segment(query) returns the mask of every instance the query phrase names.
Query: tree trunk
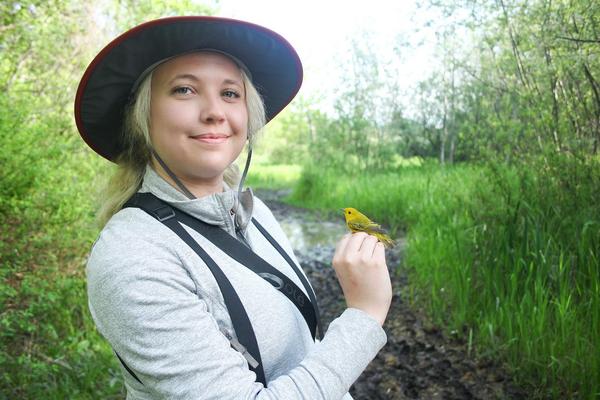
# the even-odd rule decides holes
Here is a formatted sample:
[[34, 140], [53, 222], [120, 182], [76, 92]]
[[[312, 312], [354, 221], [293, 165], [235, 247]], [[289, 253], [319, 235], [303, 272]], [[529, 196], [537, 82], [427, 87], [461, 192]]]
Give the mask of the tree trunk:
[[449, 164], [454, 164], [455, 147], [456, 139], [456, 135], [454, 134], [452, 134], [450, 140], [450, 147], [448, 156], [448, 160]]

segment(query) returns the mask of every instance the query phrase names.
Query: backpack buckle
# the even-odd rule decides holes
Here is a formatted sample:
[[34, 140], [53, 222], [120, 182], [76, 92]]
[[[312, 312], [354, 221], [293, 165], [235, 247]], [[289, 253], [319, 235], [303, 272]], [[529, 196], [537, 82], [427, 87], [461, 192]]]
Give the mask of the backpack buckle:
[[154, 210], [153, 212], [158, 220], [158, 221], [162, 222], [170, 219], [175, 217], [175, 212], [170, 206], [166, 205], [161, 207]]

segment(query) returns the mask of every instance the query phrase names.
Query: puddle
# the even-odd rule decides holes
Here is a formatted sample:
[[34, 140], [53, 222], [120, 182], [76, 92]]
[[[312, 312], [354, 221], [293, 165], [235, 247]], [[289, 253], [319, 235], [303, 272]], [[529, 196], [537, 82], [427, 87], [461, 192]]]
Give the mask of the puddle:
[[[398, 267], [401, 262], [401, 254], [406, 244], [405, 237], [396, 237], [397, 247], [386, 251], [387, 264], [390, 270], [394, 295], [385, 328], [389, 341], [349, 390], [355, 399], [490, 399], [494, 398], [513, 399], [527, 398], [512, 383], [500, 365], [485, 359], [478, 361], [469, 357], [466, 344], [458, 340], [445, 337], [442, 329], [436, 328], [419, 312], [413, 310], [408, 302], [403, 300], [402, 292], [409, 292], [406, 275]], [[288, 237], [302, 266], [315, 290], [320, 303], [323, 326], [327, 326], [345, 310], [346, 304], [331, 262], [337, 241], [347, 232], [342, 215], [334, 216], [286, 205], [280, 201], [289, 191], [261, 192], [261, 198], [266, 201]]]
[[300, 220], [296, 218], [285, 218], [279, 222], [288, 237], [294, 249], [300, 252], [307, 252], [317, 247], [328, 247], [335, 248], [336, 244], [341, 238], [348, 231], [343, 222], [336, 223], [328, 221], [321, 222], [308, 220]]
[[[343, 235], [349, 232], [346, 226], [342, 212], [338, 215], [324, 214], [318, 211], [299, 208], [282, 203], [281, 199], [289, 194], [290, 190], [256, 190], [257, 194], [269, 207], [285, 232], [300, 263], [315, 268], [329, 266], [333, 257], [336, 245]], [[395, 266], [399, 264], [400, 256], [405, 244], [404, 238], [396, 238], [397, 246], [393, 249], [386, 251], [386, 258], [389, 265]]]

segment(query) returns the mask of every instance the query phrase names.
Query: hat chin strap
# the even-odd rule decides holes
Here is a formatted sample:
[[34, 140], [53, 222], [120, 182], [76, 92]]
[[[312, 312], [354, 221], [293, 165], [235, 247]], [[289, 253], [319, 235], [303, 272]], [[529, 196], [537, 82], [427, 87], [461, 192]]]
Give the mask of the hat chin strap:
[[252, 154], [252, 147], [249, 143], [248, 153], [244, 169], [239, 183], [238, 190], [238, 202], [241, 197], [242, 191], [243, 186], [248, 172], [251, 160]]
[[182, 192], [190, 199], [194, 199], [197, 197], [190, 192], [174, 173], [170, 169], [153, 148], [152, 153], [163, 169], [169, 176], [177, 185]]
[[[152, 153], [163, 169], [176, 184], [181, 191], [190, 199], [196, 199], [196, 196], [188, 190], [178, 177], [174, 174], [153, 148]], [[240, 182], [238, 188], [238, 195], [235, 203], [239, 203], [242, 193], [242, 189], [249, 169], [252, 155], [252, 148], [250, 144], [248, 151], [248, 154], [245, 165]], [[237, 204], [235, 208], [237, 209]]]

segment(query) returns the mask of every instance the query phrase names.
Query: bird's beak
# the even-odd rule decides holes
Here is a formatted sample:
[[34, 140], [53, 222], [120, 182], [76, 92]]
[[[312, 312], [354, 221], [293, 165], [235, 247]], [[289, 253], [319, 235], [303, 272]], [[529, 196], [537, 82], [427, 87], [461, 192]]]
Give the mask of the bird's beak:
[[339, 210], [343, 213], [345, 212], [344, 208], [340, 208]]

